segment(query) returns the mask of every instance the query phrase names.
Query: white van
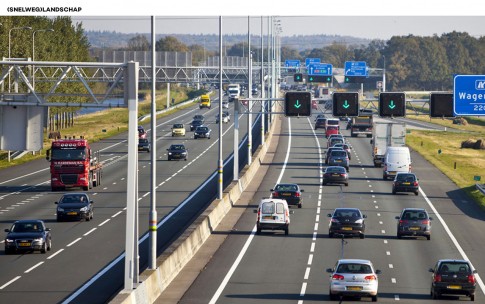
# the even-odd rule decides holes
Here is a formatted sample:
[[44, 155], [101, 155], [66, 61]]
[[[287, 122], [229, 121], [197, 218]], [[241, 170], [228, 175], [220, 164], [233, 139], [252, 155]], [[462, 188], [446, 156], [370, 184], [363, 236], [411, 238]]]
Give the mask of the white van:
[[340, 131], [339, 124], [339, 119], [337, 118], [329, 118], [326, 120], [325, 129], [329, 126], [337, 126], [339, 129]]
[[289, 234], [290, 215], [294, 211], [290, 211], [286, 200], [280, 199], [267, 198], [261, 200], [257, 210], [253, 211], [257, 213], [257, 234], [260, 234], [262, 229], [277, 230], [282, 230], [285, 232], [285, 236]]
[[398, 172], [403, 172], [407, 173], [411, 172], [411, 162], [410, 151], [408, 147], [395, 147], [389, 146], [387, 148], [384, 160], [383, 179], [385, 180], [389, 178], [394, 178]]

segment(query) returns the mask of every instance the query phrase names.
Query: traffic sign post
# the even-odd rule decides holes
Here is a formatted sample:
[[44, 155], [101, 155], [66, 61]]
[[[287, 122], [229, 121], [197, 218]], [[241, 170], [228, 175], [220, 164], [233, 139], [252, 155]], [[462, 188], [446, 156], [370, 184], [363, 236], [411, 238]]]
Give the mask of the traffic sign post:
[[359, 112], [359, 102], [358, 93], [344, 93], [335, 92], [333, 95], [333, 117], [351, 117], [358, 116]]
[[290, 91], [285, 94], [285, 116], [292, 117], [306, 117], [311, 116], [311, 92]]
[[454, 117], [453, 104], [453, 93], [430, 93], [430, 117]]
[[453, 109], [455, 116], [480, 116], [485, 115], [485, 75], [454, 75]]
[[316, 75], [308, 75], [307, 80], [311, 83], [328, 83], [332, 82], [332, 76]]
[[405, 94], [401, 92], [381, 92], [379, 95], [379, 116], [384, 117], [404, 117], [406, 112], [405, 103]]

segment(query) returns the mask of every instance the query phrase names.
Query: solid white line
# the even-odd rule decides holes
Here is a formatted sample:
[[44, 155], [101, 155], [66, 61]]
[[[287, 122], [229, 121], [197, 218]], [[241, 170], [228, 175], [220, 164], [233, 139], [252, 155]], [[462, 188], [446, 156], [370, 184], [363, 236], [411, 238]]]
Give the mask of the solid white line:
[[301, 292], [300, 291], [300, 296], [304, 296], [306, 291], [307, 284], [305, 281], [302, 285]]
[[110, 219], [106, 219], [106, 220], [99, 224], [98, 226], [101, 227], [102, 226], [109, 221], [110, 221]]
[[17, 280], [21, 278], [21, 276], [18, 276], [16, 277], [10, 281], [0, 287], [0, 290], [3, 289]]
[[86, 236], [95, 231], [97, 228], [94, 228], [84, 234], [83, 236]]
[[393, 268], [393, 264], [389, 264], [389, 268], [393, 269], [391, 268]]
[[66, 246], [69, 247], [76, 243], [77, 242], [83, 238], [78, 238], [72, 242], [71, 243]]
[[386, 255], [391, 255], [390, 251], [386, 251]]
[[47, 259], [51, 259], [63, 251], [65, 250], [63, 249], [58, 250], [56, 253], [55, 253], [49, 256]]
[[41, 261], [43, 262], [40, 262], [37, 264], [33, 266], [24, 272], [24, 273], [28, 273], [39, 266], [43, 264], [45, 262]]

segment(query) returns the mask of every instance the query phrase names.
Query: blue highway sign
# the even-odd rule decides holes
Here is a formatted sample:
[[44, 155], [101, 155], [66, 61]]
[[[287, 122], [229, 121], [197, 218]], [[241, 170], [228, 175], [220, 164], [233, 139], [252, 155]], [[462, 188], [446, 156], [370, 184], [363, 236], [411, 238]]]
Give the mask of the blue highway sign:
[[453, 109], [455, 116], [472, 116], [485, 115], [485, 75], [455, 75], [454, 78]]
[[332, 70], [333, 66], [330, 64], [321, 64], [323, 63], [315, 64], [315, 63], [308, 66], [307, 65], [308, 74], [311, 75], [332, 75]]
[[285, 60], [285, 67], [294, 68], [299, 68], [301, 63], [300, 64], [300, 60]]
[[366, 65], [366, 62], [362, 61], [346, 61], [345, 64], [345, 76], [368, 76], [368, 69]]
[[320, 58], [306, 58], [305, 60], [305, 64], [307, 67], [312, 64], [320, 63], [321, 62]]

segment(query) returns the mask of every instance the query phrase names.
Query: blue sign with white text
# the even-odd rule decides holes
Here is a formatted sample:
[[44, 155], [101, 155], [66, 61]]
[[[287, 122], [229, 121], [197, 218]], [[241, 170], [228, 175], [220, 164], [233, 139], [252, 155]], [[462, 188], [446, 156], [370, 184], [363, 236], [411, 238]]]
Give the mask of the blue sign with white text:
[[300, 66], [300, 60], [285, 60], [285, 67], [292, 68], [299, 68]]
[[455, 116], [481, 116], [485, 115], [485, 75], [454, 75], [453, 108]]
[[307, 67], [312, 64], [320, 63], [321, 62], [320, 58], [306, 58], [305, 61], [306, 68]]
[[344, 70], [345, 72], [345, 76], [368, 76], [368, 69], [365, 61], [346, 61]]
[[332, 75], [332, 70], [333, 66], [330, 64], [323, 64], [319, 63], [321, 64], [309, 64], [311, 65], [307, 66], [308, 74], [311, 75]]

